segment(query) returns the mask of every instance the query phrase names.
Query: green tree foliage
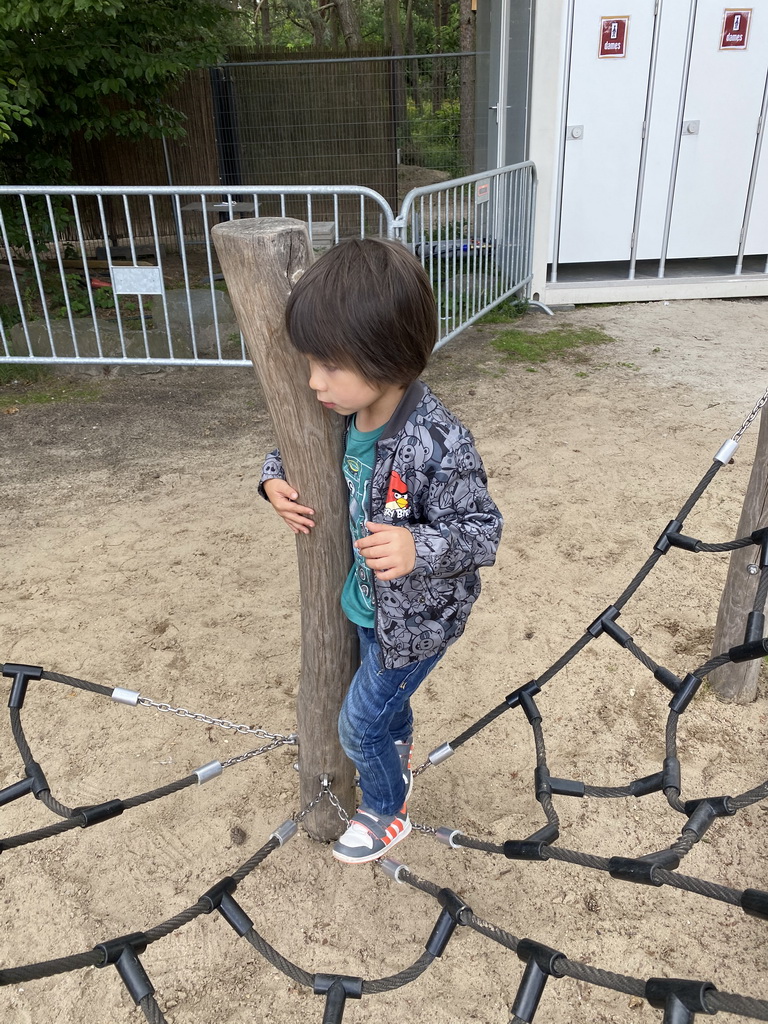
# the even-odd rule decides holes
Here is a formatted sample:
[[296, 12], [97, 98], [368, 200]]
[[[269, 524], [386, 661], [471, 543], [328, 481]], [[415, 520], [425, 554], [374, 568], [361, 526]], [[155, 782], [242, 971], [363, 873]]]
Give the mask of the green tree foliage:
[[183, 78], [189, 70], [220, 61], [237, 13], [219, 0], [0, 0], [0, 181], [11, 184], [41, 184], [68, 183], [71, 175], [70, 140], [79, 131], [89, 140], [111, 135], [127, 138], [183, 135], [183, 118], [165, 99], [169, 86]]
[[366, 48], [390, 45], [386, 23], [397, 13], [407, 53], [449, 52], [458, 48], [459, 0], [337, 0], [240, 0], [238, 6], [243, 16], [244, 41], [271, 48], [303, 49], [308, 47], [338, 49], [345, 45], [341, 26], [340, 7], [350, 8], [360, 31], [360, 43]]

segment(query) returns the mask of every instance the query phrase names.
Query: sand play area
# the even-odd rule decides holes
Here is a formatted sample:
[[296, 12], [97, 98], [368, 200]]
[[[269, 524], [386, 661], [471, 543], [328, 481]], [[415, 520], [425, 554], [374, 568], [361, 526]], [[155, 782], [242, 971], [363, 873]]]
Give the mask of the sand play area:
[[[106, 686], [136, 690], [153, 701], [285, 735], [295, 731], [300, 625], [294, 537], [256, 493], [261, 459], [274, 440], [260, 387], [251, 370], [210, 368], [91, 376], [50, 384], [54, 400], [28, 404], [24, 388], [0, 388], [0, 476], [2, 487], [0, 661], [31, 664]], [[558, 310], [555, 325], [602, 328], [614, 341], [535, 366], [508, 361], [490, 342], [501, 326], [473, 328], [437, 353], [424, 377], [472, 429], [506, 524], [497, 564], [483, 571], [484, 589], [467, 630], [415, 697], [417, 764], [554, 662], [626, 587], [713, 460], [768, 386], [768, 302], [710, 300]], [[298, 807], [297, 748], [285, 745], [225, 769], [222, 775], [97, 825], [4, 851], [0, 857], [0, 966], [6, 968], [83, 953], [106, 939], [152, 928], [195, 903], [217, 880], [236, 871]], [[573, 863], [516, 861], [474, 849], [453, 849], [416, 830], [394, 853], [416, 876], [457, 892], [478, 918], [561, 951], [574, 961], [641, 979], [662, 976], [709, 980], [720, 990], [768, 1000], [766, 923], [734, 906], [673, 888], [635, 885]], [[379, 865], [343, 866], [302, 831], [250, 873], [235, 895], [264, 938], [304, 971], [379, 979], [403, 970], [419, 958], [441, 908], [430, 895], [387, 877]], [[260, 746], [259, 738], [47, 681], [31, 682], [21, 717], [28, 742], [57, 799], [70, 808], [143, 793]], [[600, 636], [543, 687], [538, 702], [551, 775], [596, 786], [619, 786], [661, 770], [669, 694], [634, 657]], [[322, 1021], [324, 999], [282, 974], [213, 912], [149, 946], [141, 959], [171, 1024]], [[418, 779], [408, 808], [416, 824], [454, 829], [492, 844], [525, 837], [545, 823], [534, 793], [535, 750], [531, 727], [516, 707]], [[524, 966], [511, 950], [463, 926], [427, 971], [404, 988], [347, 1002], [343, 1021], [507, 1024]], [[622, 611], [621, 624], [654, 660], [682, 676], [706, 662], [729, 556], [671, 551]], [[766, 683], [749, 706], [723, 705], [705, 685], [680, 720], [678, 739], [683, 799], [743, 793], [768, 779]], [[559, 847], [605, 858], [639, 856], [673, 844], [686, 820], [658, 792], [638, 799], [554, 798], [560, 821]], [[126, 1024], [144, 1019], [113, 968], [90, 968], [0, 988], [0, 1019], [6, 1024]], [[768, 889], [767, 806], [759, 803], [715, 823], [680, 865], [680, 872], [732, 888]], [[650, 1024], [663, 1016], [641, 999], [565, 977], [548, 982], [535, 1020], [551, 1024]], [[734, 462], [721, 470], [686, 522], [686, 533], [712, 542], [734, 539], [757, 438], [757, 423], [745, 435]], [[0, 807], [3, 838], [60, 821], [30, 795]], [[0, 790], [21, 778], [23, 769], [5, 710], [0, 725]], [[553, 327], [542, 313], [528, 313], [520, 325], [533, 332]]]

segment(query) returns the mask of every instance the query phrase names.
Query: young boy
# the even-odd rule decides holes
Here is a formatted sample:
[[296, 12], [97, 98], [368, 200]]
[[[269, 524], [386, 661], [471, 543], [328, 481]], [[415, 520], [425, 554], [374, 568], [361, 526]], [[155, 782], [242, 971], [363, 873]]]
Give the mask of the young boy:
[[[410, 697], [464, 629], [471, 607], [480, 592], [479, 567], [494, 564], [502, 526], [501, 515], [487, 492], [485, 472], [469, 432], [418, 379], [437, 340], [437, 312], [429, 278], [416, 258], [398, 242], [353, 238], [330, 249], [302, 275], [288, 299], [286, 322], [292, 345], [308, 359], [310, 387], [324, 407], [347, 418], [346, 448], [342, 467], [349, 491], [349, 514], [355, 560], [341, 594], [342, 608], [359, 633], [361, 663], [351, 683], [338, 719], [341, 745], [359, 771], [362, 804], [333, 849], [333, 856], [344, 863], [365, 863], [385, 855], [412, 830], [406, 806], [412, 783], [410, 761], [413, 727]], [[298, 503], [299, 493], [287, 482], [278, 451], [272, 452], [264, 464], [260, 489], [294, 533], [310, 533], [315, 511]]]

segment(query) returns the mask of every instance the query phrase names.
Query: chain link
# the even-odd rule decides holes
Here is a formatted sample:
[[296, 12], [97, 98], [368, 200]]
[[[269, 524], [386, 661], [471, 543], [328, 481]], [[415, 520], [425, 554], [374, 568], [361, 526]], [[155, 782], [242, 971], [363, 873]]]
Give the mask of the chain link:
[[293, 820], [298, 824], [305, 818], [307, 814], [317, 806], [323, 798], [327, 796], [331, 804], [335, 809], [340, 819], [346, 827], [349, 823], [349, 817], [336, 796], [330, 788], [330, 783], [323, 778], [320, 792], [314, 799], [309, 802], [305, 808], [299, 811], [293, 816]]
[[142, 706], [152, 708], [163, 713], [168, 713], [181, 718], [188, 718], [208, 725], [215, 726], [241, 734], [248, 734], [271, 740], [295, 744], [299, 738], [294, 733], [287, 736], [280, 734], [274, 734], [262, 729], [250, 727], [243, 724], [236, 724], [228, 720], [212, 717], [198, 713], [194, 713], [183, 707], [176, 708], [166, 703], [156, 702], [144, 697], [139, 697], [137, 703]]
[[325, 790], [321, 790], [317, 796], [307, 804], [305, 808], [297, 812], [293, 815], [293, 819], [297, 824], [301, 822], [312, 809], [318, 804], [325, 794]]
[[345, 826], [349, 826], [349, 817], [337, 798], [329, 787], [322, 792], [326, 793], [331, 803], [335, 807], [339, 817]]
[[226, 768], [236, 764], [242, 763], [253, 758], [284, 745], [287, 741], [283, 739], [277, 739], [266, 745], [221, 762], [222, 768]]
[[413, 776], [416, 777], [420, 775], [425, 771], [432, 766], [432, 763], [428, 760], [417, 767], [412, 771]]
[[412, 821], [412, 829], [422, 832], [426, 834], [437, 835], [437, 829], [433, 827], [416, 823]]
[[758, 401], [751, 412], [747, 417], [742, 425], [733, 436], [733, 440], [738, 443], [742, 435], [751, 424], [768, 400], [768, 390], [767, 388], [762, 397]]

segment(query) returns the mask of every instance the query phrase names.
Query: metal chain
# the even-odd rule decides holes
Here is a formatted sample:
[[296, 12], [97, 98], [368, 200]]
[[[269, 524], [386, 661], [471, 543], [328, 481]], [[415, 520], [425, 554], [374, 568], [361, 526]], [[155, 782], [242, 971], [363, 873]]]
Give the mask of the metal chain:
[[323, 777], [321, 780], [321, 789], [318, 795], [309, 802], [305, 808], [293, 815], [293, 819], [298, 825], [306, 816], [326, 795], [342, 821], [347, 827], [349, 823], [349, 817], [337, 798], [330, 788], [330, 781]]
[[747, 417], [742, 425], [733, 436], [733, 440], [738, 443], [742, 435], [751, 424], [768, 400], [768, 388], [763, 395], [758, 401], [751, 412]]
[[414, 777], [421, 775], [425, 771], [432, 766], [432, 762], [428, 760], [412, 770], [412, 773]]
[[277, 739], [272, 742], [262, 747], [250, 751], [221, 762], [222, 768], [226, 768], [244, 762], [288, 743], [293, 742], [291, 739]]
[[330, 788], [324, 788], [323, 793], [327, 795], [331, 803], [336, 809], [338, 816], [345, 825], [348, 826], [350, 821], [349, 817], [337, 798]]
[[220, 727], [225, 730], [231, 730], [238, 733], [255, 735], [270, 740], [278, 740], [282, 743], [297, 743], [298, 739], [297, 734], [291, 734], [287, 736], [280, 734], [274, 734], [262, 729], [250, 727], [243, 724], [236, 724], [228, 720], [216, 718], [198, 713], [194, 713], [183, 707], [176, 708], [166, 703], [156, 702], [144, 697], [139, 697], [137, 703], [142, 706], [149, 707], [164, 713], [169, 713], [181, 718], [188, 718], [208, 725]]
[[437, 835], [438, 830], [436, 828], [426, 825], [419, 824], [412, 821], [412, 828], [423, 833], [433, 835]]
[[297, 824], [301, 822], [312, 809], [318, 804], [325, 794], [325, 790], [321, 790], [319, 794], [308, 803], [305, 808], [297, 812], [293, 815], [293, 819]]

